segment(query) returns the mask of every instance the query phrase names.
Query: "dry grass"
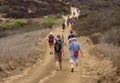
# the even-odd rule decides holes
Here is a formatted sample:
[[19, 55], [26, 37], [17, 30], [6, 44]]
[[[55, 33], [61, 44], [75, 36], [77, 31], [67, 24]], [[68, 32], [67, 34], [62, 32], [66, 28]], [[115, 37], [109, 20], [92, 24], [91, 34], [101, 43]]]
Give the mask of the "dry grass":
[[96, 45], [95, 50], [95, 51], [101, 53], [99, 54], [103, 54], [103, 57], [108, 57], [113, 61], [115, 68], [116, 66], [119, 70], [120, 68], [120, 63], [119, 65], [120, 61], [120, 47], [114, 46], [113, 44], [109, 44], [103, 43], [104, 44], [100, 44]]
[[[5, 38], [0, 39], [0, 44], [1, 42], [0, 47], [0, 78], [7, 77], [11, 75], [13, 75], [19, 72], [20, 71], [21, 71], [25, 68], [30, 66], [31, 65], [35, 63], [43, 56], [45, 51], [43, 50], [46, 50], [42, 48], [42, 45], [38, 45], [37, 42], [42, 42], [42, 38], [45, 37], [48, 31], [49, 30], [45, 30], [39, 31], [40, 30], [36, 31], [35, 31], [19, 35], [12, 36]], [[42, 49], [37, 49], [40, 47]]]

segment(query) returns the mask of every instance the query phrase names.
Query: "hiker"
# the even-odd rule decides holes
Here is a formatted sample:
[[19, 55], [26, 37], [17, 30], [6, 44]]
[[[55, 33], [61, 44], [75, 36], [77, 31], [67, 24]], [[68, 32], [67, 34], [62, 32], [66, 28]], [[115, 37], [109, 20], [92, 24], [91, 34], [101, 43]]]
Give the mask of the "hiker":
[[70, 21], [71, 20], [69, 16], [68, 15], [67, 22], [67, 27], [69, 27]]
[[54, 42], [55, 38], [54, 40], [54, 36], [52, 32], [51, 32], [48, 37], [48, 41], [50, 49], [50, 54], [53, 54]]
[[70, 31], [70, 34], [68, 36], [68, 40], [71, 38], [73, 38], [77, 36], [72, 32], [74, 31]]
[[66, 27], [65, 23], [63, 23], [62, 25], [63, 33]]
[[74, 11], [73, 13], [73, 17], [75, 17], [76, 13]]
[[62, 46], [61, 35], [59, 34], [57, 34], [57, 36], [54, 47], [55, 60], [56, 64], [56, 69], [57, 71], [62, 69]]
[[73, 22], [73, 18], [70, 19], [70, 23], [72, 26]]
[[77, 71], [78, 71], [78, 67], [79, 59], [79, 51], [82, 58], [83, 56], [83, 54], [80, 44], [78, 43], [76, 38], [72, 38], [68, 40], [72, 41], [69, 45], [70, 57], [71, 71], [72, 72], [74, 72], [74, 64], [75, 62], [76, 70]]
[[64, 56], [64, 46], [66, 46], [65, 40], [64, 39], [64, 35], [62, 35], [62, 40], [61, 38], [62, 44], [62, 56]]

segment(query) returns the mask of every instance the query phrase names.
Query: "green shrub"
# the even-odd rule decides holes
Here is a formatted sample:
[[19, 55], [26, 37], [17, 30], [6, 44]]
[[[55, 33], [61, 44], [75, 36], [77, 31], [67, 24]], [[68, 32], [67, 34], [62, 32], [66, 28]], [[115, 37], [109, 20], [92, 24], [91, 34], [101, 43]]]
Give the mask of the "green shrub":
[[22, 21], [17, 21], [13, 24], [16, 26], [23, 26], [27, 24], [26, 22]]
[[55, 18], [51, 16], [48, 16], [44, 18], [43, 21], [43, 25], [47, 27], [52, 28], [54, 24], [55, 26], [56, 24], [56, 19]]
[[0, 29], [11, 29], [18, 26], [23, 26], [27, 24], [26, 22], [22, 21], [16, 21], [12, 23], [4, 23], [0, 24]]
[[89, 8], [89, 6], [87, 5], [80, 5], [80, 9], [81, 8], [85, 9], [83, 8]]

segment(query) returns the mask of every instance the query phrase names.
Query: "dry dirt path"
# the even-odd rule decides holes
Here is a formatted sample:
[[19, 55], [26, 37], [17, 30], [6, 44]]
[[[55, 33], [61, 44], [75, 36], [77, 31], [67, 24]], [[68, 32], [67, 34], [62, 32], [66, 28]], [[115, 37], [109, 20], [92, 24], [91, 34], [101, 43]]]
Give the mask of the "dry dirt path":
[[[98, 79], [97, 73], [100, 69], [100, 68], [99, 67], [95, 69], [99, 69], [99, 70], [92, 70], [96, 64], [99, 65], [100, 63], [99, 59], [93, 56], [89, 56], [89, 48], [90, 50], [93, 46], [92, 43], [89, 39], [85, 37], [80, 37], [82, 38], [78, 38], [78, 40], [81, 44], [84, 50], [84, 55], [86, 55], [82, 58], [80, 58], [79, 71], [77, 72], [71, 73], [70, 70], [69, 57], [68, 44], [65, 48], [65, 56], [63, 58], [63, 70], [59, 71], [56, 71], [54, 65], [55, 67], [54, 56], [55, 55], [50, 55], [49, 52], [49, 48], [47, 44], [46, 38], [44, 41], [43, 45], [46, 50], [46, 53], [43, 59], [43, 60], [40, 61], [32, 67], [24, 71], [23, 74], [16, 76], [11, 77], [7, 79], [5, 83], [97, 83]], [[58, 28], [55, 28], [51, 31], [56, 35], [58, 33], [62, 33], [62, 31], [61, 27], [56, 27]], [[64, 33], [66, 43], [68, 43], [67, 41], [67, 37], [71, 28], [69, 27], [67, 27]], [[106, 65], [101, 63], [101, 65], [104, 69], [105, 68], [102, 66], [111, 65], [111, 62], [109, 60], [105, 60]], [[72, 8], [71, 11], [76, 11], [76, 8]], [[106, 68], [109, 69], [107, 71], [113, 67], [111, 66]], [[66, 20], [66, 17], [65, 18]]]

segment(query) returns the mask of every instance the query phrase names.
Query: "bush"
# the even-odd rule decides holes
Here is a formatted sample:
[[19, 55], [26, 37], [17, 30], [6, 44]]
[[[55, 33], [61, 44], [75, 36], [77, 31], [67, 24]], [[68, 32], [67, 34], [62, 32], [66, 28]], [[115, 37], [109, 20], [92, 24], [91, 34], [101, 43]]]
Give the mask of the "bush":
[[104, 33], [100, 39], [100, 43], [104, 43], [113, 44], [119, 46], [120, 46], [120, 28], [118, 27], [119, 28], [112, 29]]
[[52, 28], [54, 24], [55, 26], [56, 23], [56, 19], [55, 18], [51, 16], [48, 16], [44, 18], [43, 21], [43, 25], [45, 25], [47, 27]]
[[0, 29], [11, 29], [15, 27], [16, 27], [20, 26], [18, 27], [26, 25], [27, 23], [23, 21], [16, 21], [12, 23], [4, 23], [0, 24]]
[[93, 41], [95, 43], [99, 43], [98, 39], [99, 41], [99, 37], [101, 37], [102, 33], [98, 32], [96, 33], [92, 33], [94, 34], [90, 35], [90, 37]]
[[16, 26], [23, 26], [27, 24], [26, 22], [22, 21], [17, 21], [13, 24]]

